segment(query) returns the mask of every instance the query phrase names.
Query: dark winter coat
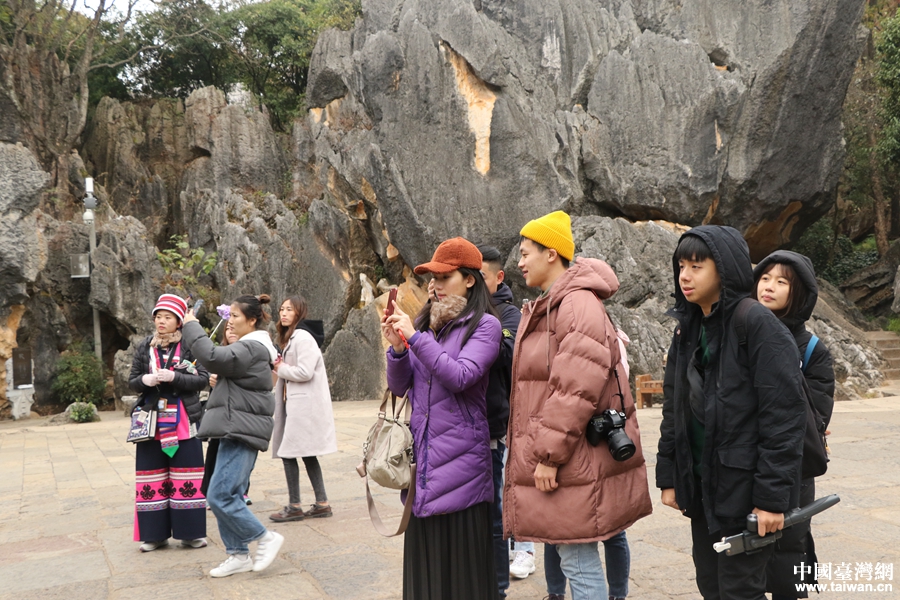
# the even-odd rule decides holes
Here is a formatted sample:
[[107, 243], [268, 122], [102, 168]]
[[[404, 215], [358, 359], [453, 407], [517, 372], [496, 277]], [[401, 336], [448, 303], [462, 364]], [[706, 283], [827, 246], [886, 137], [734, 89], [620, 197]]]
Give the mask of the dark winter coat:
[[[175, 369], [173, 382], [161, 383], [157, 386], [149, 388], [142, 383], [142, 376], [151, 373], [150, 360], [150, 343], [153, 336], [151, 335], [138, 344], [135, 350], [132, 367], [129, 377], [129, 388], [141, 395], [137, 406], [143, 406], [148, 403], [155, 404], [160, 395], [174, 395], [180, 397], [186, 412], [191, 423], [199, 423], [202, 413], [202, 409], [198, 393], [208, 385], [209, 375], [206, 369], [200, 364], [195, 364], [196, 374], [191, 374], [183, 369]], [[182, 339], [181, 361], [194, 362], [194, 358], [187, 345]], [[163, 355], [168, 356], [168, 352]]]
[[183, 328], [184, 342], [191, 350], [199, 362], [211, 373], [218, 375], [216, 386], [211, 392], [198, 434], [202, 438], [223, 438], [235, 440], [259, 451], [266, 451], [273, 432], [275, 403], [273, 392], [272, 367], [274, 346], [269, 347], [258, 341], [242, 338], [231, 345], [215, 347], [198, 322], [187, 322]]
[[[795, 585], [803, 582], [810, 583], [808, 575], [801, 582], [801, 574], [794, 574], [794, 566], [801, 563], [810, 564], [817, 562], [808, 521], [784, 531], [783, 537], [776, 543], [775, 551], [769, 561], [767, 571], [767, 591], [795, 597], [807, 597], [807, 593], [797, 593]], [[795, 271], [800, 281], [807, 291], [806, 303], [791, 317], [780, 319], [792, 332], [801, 357], [805, 356], [807, 346], [812, 335], [804, 326], [811, 316], [817, 301], [818, 289], [813, 266], [809, 258], [791, 251], [776, 251], [761, 261], [754, 270], [754, 280], [758, 281], [772, 263], [789, 264]], [[832, 415], [835, 388], [833, 360], [825, 344], [819, 339], [812, 353], [803, 373], [811, 393], [813, 403], [827, 425]], [[811, 478], [802, 482], [800, 505], [805, 506], [815, 499], [815, 481]]]
[[[804, 324], [810, 319], [818, 299], [818, 288], [814, 268], [810, 259], [795, 252], [781, 250], [772, 253], [760, 262], [754, 270], [754, 281], [758, 279], [772, 263], [787, 263], [793, 267], [807, 291], [807, 299], [805, 305], [800, 308], [793, 317], [781, 319], [793, 335], [801, 357], [805, 356], [807, 346], [812, 336]], [[812, 393], [813, 403], [821, 416], [825, 419], [826, 426], [830, 421], [834, 404], [835, 381], [832, 357], [826, 345], [820, 339], [815, 347], [803, 374]]]
[[[771, 311], [756, 302], [747, 312], [746, 344], [741, 344], [731, 322], [738, 302], [751, 294], [753, 281], [748, 245], [734, 228], [703, 225], [683, 234], [699, 236], [709, 247], [721, 281], [720, 300], [706, 317], [699, 306], [687, 301], [678, 284], [679, 266], [673, 255], [676, 306], [667, 313], [678, 321], [669, 351], [664, 382], [664, 401], [656, 470], [657, 488], [675, 488], [676, 502], [690, 514], [697, 494], [701, 495], [703, 508], [711, 534], [741, 522], [755, 507], [780, 514], [798, 505], [800, 470], [806, 416], [797, 346], [789, 331]], [[688, 367], [699, 342], [701, 326], [705, 326], [710, 357], [703, 380], [705, 433], [700, 469], [700, 489], [696, 489], [689, 433], [692, 413], [689, 398]]]
[[500, 352], [490, 371], [487, 393], [487, 416], [491, 439], [500, 439], [507, 435], [512, 362], [516, 335], [521, 317], [521, 310], [515, 306], [511, 289], [504, 283], [500, 283], [497, 290], [492, 296], [492, 302], [500, 318], [503, 336], [501, 341]]

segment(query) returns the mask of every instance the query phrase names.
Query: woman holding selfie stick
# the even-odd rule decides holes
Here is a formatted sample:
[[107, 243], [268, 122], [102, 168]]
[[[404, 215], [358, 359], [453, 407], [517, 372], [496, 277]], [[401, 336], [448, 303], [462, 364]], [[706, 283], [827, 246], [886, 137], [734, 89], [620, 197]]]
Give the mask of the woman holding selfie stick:
[[399, 397], [407, 393], [412, 408], [410, 425], [414, 438], [417, 467], [412, 515], [404, 537], [403, 600], [493, 600], [499, 597], [494, 560], [491, 507], [493, 487], [489, 429], [486, 414], [486, 391], [490, 369], [499, 353], [502, 329], [492, 307], [491, 296], [481, 274], [482, 255], [474, 245], [461, 237], [442, 242], [429, 262], [414, 268], [418, 275], [433, 274], [434, 297], [413, 320], [392, 301], [382, 319], [382, 331], [391, 346], [387, 353], [387, 377], [390, 390]]
[[[184, 341], [202, 366], [219, 377], [208, 401], [207, 410], [201, 422], [199, 436], [220, 439], [215, 471], [209, 485], [208, 501], [218, 523], [220, 534], [228, 555], [226, 560], [209, 572], [212, 577], [224, 577], [247, 571], [262, 571], [273, 562], [284, 541], [283, 536], [266, 528], [247, 507], [243, 498], [258, 452], [267, 451], [273, 428], [274, 399], [272, 393], [272, 367], [277, 357], [277, 351], [264, 327], [269, 319], [262, 306], [271, 300], [267, 295], [254, 296], [244, 295], [234, 300], [230, 307], [229, 323], [238, 339], [235, 343], [222, 347], [215, 347], [191, 312], [184, 317]], [[258, 541], [255, 560], [250, 559], [248, 543]]]

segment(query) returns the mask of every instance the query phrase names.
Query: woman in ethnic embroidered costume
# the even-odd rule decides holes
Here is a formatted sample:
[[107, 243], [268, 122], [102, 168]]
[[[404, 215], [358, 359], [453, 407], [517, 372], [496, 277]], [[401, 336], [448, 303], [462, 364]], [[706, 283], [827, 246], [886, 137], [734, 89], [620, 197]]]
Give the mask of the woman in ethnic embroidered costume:
[[183, 298], [165, 293], [159, 299], [153, 311], [155, 333], [144, 340], [137, 346], [129, 379], [130, 388], [141, 394], [135, 410], [143, 409], [157, 412], [157, 433], [154, 439], [136, 444], [136, 502], [134, 540], [143, 542], [140, 548], [142, 552], [152, 551], [168, 544], [169, 536], [181, 540], [182, 545], [193, 548], [206, 547], [205, 497], [200, 490], [204, 469], [202, 445], [196, 434], [201, 412], [199, 393], [208, 383], [208, 372], [201, 366], [196, 364], [188, 348], [183, 344], [181, 327], [187, 307]]

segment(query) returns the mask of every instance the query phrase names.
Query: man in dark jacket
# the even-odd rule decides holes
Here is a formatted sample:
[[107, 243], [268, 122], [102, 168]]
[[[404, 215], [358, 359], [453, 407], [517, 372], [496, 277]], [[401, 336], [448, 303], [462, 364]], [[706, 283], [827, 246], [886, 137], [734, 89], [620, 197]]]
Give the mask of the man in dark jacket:
[[487, 392], [487, 415], [491, 440], [494, 492], [494, 499], [492, 508], [495, 560], [500, 597], [505, 598], [509, 583], [508, 543], [503, 539], [502, 510], [501, 504], [503, 468], [509, 412], [509, 400], [514, 343], [522, 312], [514, 303], [511, 289], [503, 282], [505, 275], [502, 266], [502, 256], [497, 248], [490, 246], [478, 246], [482, 256], [482, 272], [486, 284], [492, 295], [492, 302], [501, 320], [502, 336], [500, 353], [490, 371]]
[[657, 485], [662, 491], [662, 503], [680, 511], [691, 519], [694, 560], [698, 587], [705, 600], [732, 599], [763, 600], [765, 596], [765, 568], [773, 546], [755, 554], [728, 556], [713, 551], [713, 542], [744, 530], [748, 512], [757, 514], [760, 535], [783, 529], [784, 513], [798, 506], [801, 458], [806, 415], [797, 347], [789, 331], [770, 310], [756, 303], [746, 313], [745, 339], [740, 339], [734, 329], [733, 316], [740, 301], [751, 293], [753, 280], [748, 246], [739, 233], [730, 227], [700, 226], [683, 235], [673, 257], [676, 305], [668, 314], [679, 321], [669, 350], [664, 383], [664, 400], [656, 473]]

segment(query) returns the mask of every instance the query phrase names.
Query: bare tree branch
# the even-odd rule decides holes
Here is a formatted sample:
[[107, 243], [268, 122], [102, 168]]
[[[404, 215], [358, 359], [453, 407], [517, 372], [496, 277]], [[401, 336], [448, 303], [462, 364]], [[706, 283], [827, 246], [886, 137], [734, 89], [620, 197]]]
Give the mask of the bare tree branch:
[[90, 71], [101, 68], [115, 68], [131, 62], [142, 53], [149, 50], [158, 49], [165, 46], [171, 42], [176, 40], [183, 39], [192, 38], [202, 34], [208, 31], [208, 27], [204, 27], [189, 34], [177, 34], [169, 37], [156, 44], [146, 45], [136, 51], [126, 58], [112, 63], [99, 63], [91, 65], [87, 70]]

